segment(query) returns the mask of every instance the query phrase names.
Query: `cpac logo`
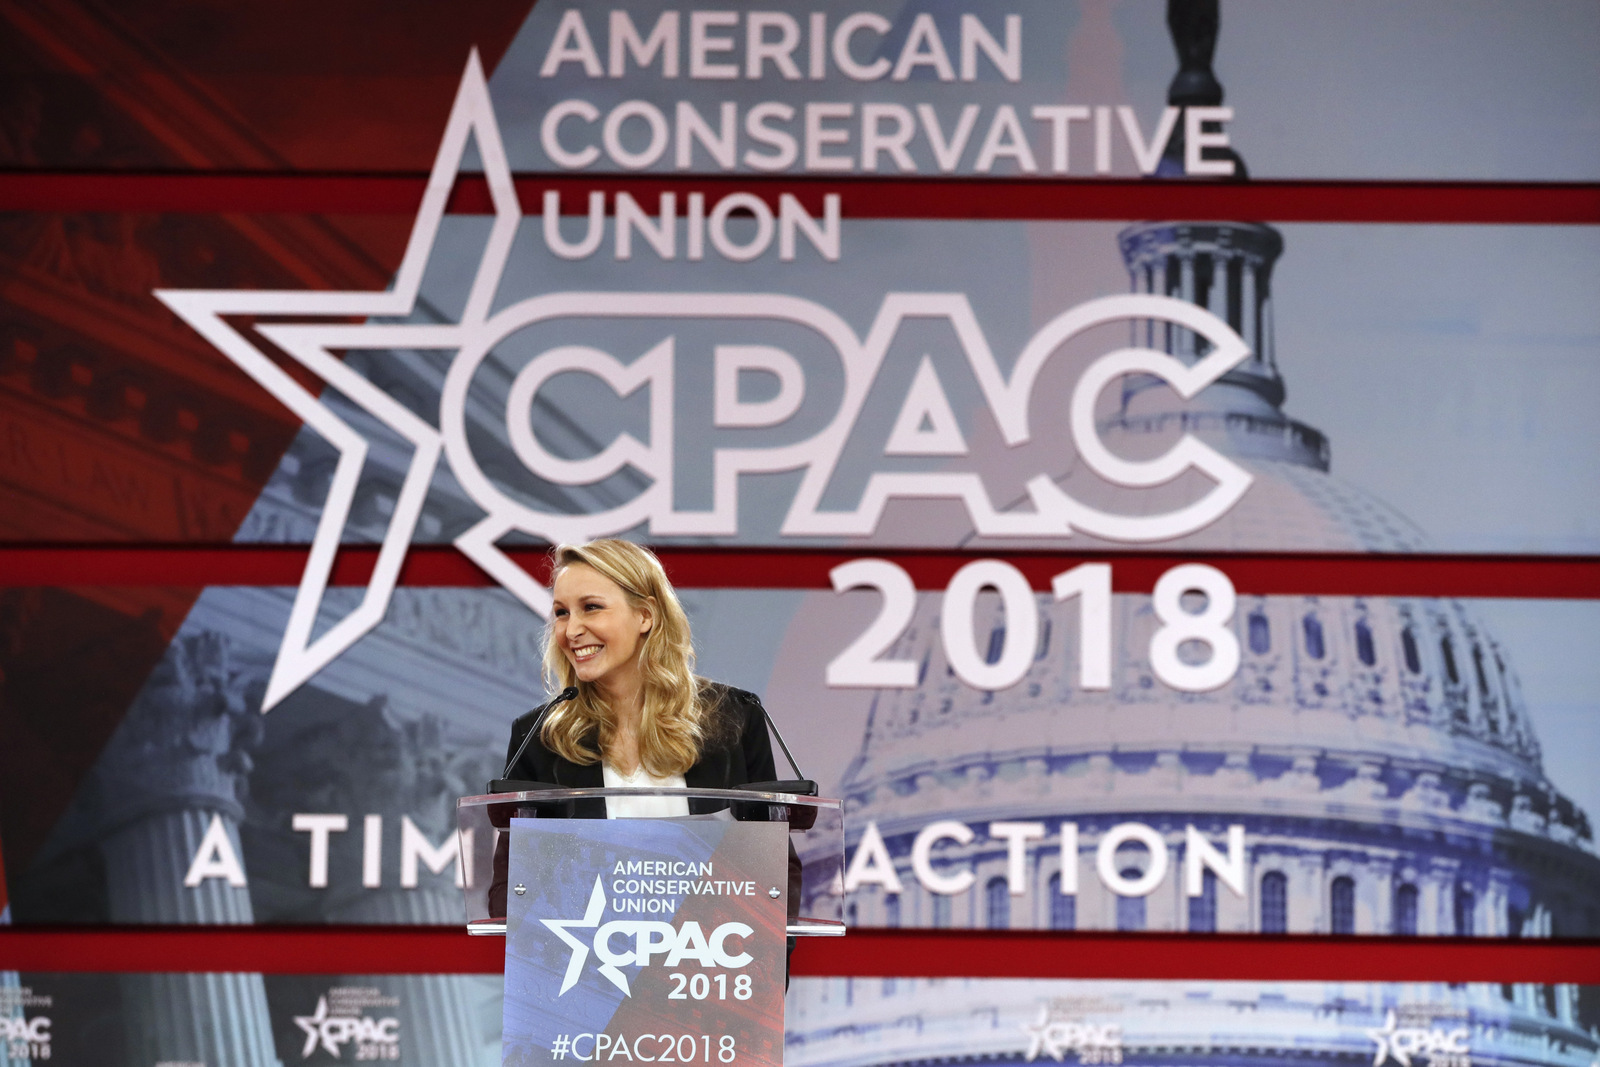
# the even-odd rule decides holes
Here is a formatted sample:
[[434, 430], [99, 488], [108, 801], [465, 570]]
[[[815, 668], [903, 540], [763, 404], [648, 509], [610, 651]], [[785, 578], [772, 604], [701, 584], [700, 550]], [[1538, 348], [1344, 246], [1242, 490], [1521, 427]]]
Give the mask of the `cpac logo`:
[[[753, 961], [751, 953], [730, 951], [729, 938], [748, 938], [754, 930], [745, 923], [731, 922], [716, 926], [708, 936], [698, 922], [688, 921], [676, 928], [668, 922], [645, 920], [616, 920], [600, 923], [607, 905], [601, 879], [597, 876], [583, 919], [542, 919], [541, 923], [553, 932], [570, 948], [571, 953], [558, 996], [566, 994], [578, 981], [591, 949], [599, 962], [597, 971], [625, 995], [632, 997], [627, 978], [619, 968], [632, 965], [651, 966], [653, 956], [663, 956], [665, 966], [677, 966], [690, 959], [705, 967], [741, 969]], [[570, 932], [574, 929], [595, 929], [592, 940], [587, 944]]]
[[1042, 1055], [1048, 1055], [1060, 1063], [1068, 1052], [1075, 1053], [1080, 1064], [1117, 1064], [1122, 1062], [1123, 1038], [1120, 1024], [1095, 1024], [1079, 1020], [1053, 1019], [1047, 1006], [1042, 1008], [1037, 1023], [1022, 1027], [1030, 1040], [1024, 1061], [1032, 1062]]
[[46, 1044], [50, 1042], [51, 1019], [46, 1016], [36, 1016], [31, 1021], [19, 1016], [0, 1020], [0, 1040]]
[[1403, 1067], [1412, 1067], [1412, 1057], [1419, 1054], [1427, 1056], [1430, 1067], [1470, 1067], [1469, 1028], [1462, 1026], [1447, 1031], [1437, 1027], [1398, 1027], [1396, 1012], [1391, 1009], [1387, 1014], [1384, 1027], [1366, 1030], [1367, 1035], [1377, 1044], [1372, 1067], [1381, 1067], [1390, 1058]]
[[[262, 705], [268, 711], [382, 621], [440, 457], [485, 517], [454, 541], [457, 547], [536, 613], [547, 614], [550, 594], [496, 546], [514, 532], [549, 541], [584, 540], [647, 525], [651, 535], [718, 537], [738, 534], [738, 484], [743, 474], [799, 472], [800, 478], [778, 532], [785, 537], [871, 535], [892, 498], [950, 499], [962, 503], [979, 535], [1006, 537], [1065, 537], [1077, 531], [1128, 543], [1160, 541], [1192, 533], [1227, 513], [1252, 483], [1247, 471], [1187, 433], [1161, 456], [1131, 461], [1112, 452], [1098, 434], [1094, 408], [1103, 391], [1124, 374], [1153, 374], [1187, 400], [1248, 357], [1250, 349], [1224, 321], [1199, 306], [1164, 296], [1133, 294], [1098, 298], [1059, 314], [1030, 338], [1005, 374], [964, 293], [887, 293], [864, 337], [834, 311], [811, 300], [771, 293], [563, 292], [535, 295], [491, 312], [522, 214], [477, 54], [469, 61], [393, 288], [380, 292], [161, 290], [155, 295], [339, 451], [339, 459]], [[1125, 320], [1172, 323], [1199, 335], [1205, 355], [1190, 365], [1152, 348], [1119, 348], [1090, 362], [1067, 398], [1066, 422], [1082, 465], [1109, 484], [1140, 489], [1164, 485], [1194, 469], [1214, 484], [1198, 498], [1168, 511], [1119, 515], [1072, 498], [1043, 470], [1025, 479], [1026, 500], [998, 507], [977, 470], [871, 472], [853, 505], [823, 505], [874, 385], [905, 323], [932, 319], [949, 328], [1000, 442], [1013, 449], [1033, 441], [1030, 407], [1041, 372], [1064, 344], [1097, 327]], [[843, 391], [818, 431], [798, 442], [712, 449], [710, 508], [685, 509], [675, 490], [676, 330], [711, 324], [743, 339], [757, 329], [836, 357]], [[369, 448], [368, 441], [267, 354], [273, 347], [346, 396], [413, 446], [368, 589], [356, 609], [313, 640], [314, 625]], [[512, 335], [617, 330], [633, 323], [660, 330], [661, 338], [616, 354], [587, 344], [562, 343], [536, 354], [490, 404], [503, 407], [508, 448], [529, 472], [553, 486], [592, 486], [632, 469], [647, 487], [621, 503], [584, 515], [545, 510], [491, 477], [469, 434], [469, 395], [481, 413], [486, 359]], [[458, 323], [400, 322], [410, 316], [470, 134], [482, 163], [496, 214]], [[714, 345], [715, 401], [711, 429], [759, 430], [791, 421], [806, 399], [806, 372], [786, 348], [745, 342]], [[648, 392], [649, 444], [624, 431], [590, 457], [554, 455], [532, 431], [532, 404], [551, 378], [576, 374], [598, 379], [620, 398]], [[968, 448], [931, 360], [922, 359], [882, 455], [964, 457]], [[453, 351], [435, 426], [334, 355], [354, 350]], [[772, 401], [741, 400], [738, 377], [747, 370], [776, 376], [781, 390]], [[250, 330], [234, 322], [248, 317], [272, 317]]]
[[[394, 1017], [376, 1019], [363, 1016], [329, 1016], [327, 996], [319, 997], [315, 1012], [309, 1016], [294, 1016], [294, 1022], [307, 1035], [301, 1058], [309, 1058], [319, 1043], [325, 1051], [337, 1058], [341, 1056], [342, 1046], [352, 1041], [364, 1046], [371, 1046], [372, 1058], [381, 1059], [397, 1058], [399, 1040], [398, 1019]], [[387, 1052], [390, 1047], [396, 1049], [394, 1054]]]

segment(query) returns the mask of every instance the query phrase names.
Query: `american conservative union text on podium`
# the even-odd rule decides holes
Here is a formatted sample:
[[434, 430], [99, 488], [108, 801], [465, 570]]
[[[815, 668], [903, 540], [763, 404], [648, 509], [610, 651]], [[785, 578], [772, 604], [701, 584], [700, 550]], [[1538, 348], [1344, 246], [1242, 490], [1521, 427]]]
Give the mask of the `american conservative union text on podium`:
[[[776, 791], [654, 788], [545, 789], [461, 797], [458, 812], [468, 933], [506, 936], [502, 1063], [508, 1067], [578, 1062], [775, 1066], [782, 1063], [788, 937], [843, 935], [843, 826], [841, 801]], [[676, 818], [604, 818], [607, 798], [685, 798], [690, 815]]]

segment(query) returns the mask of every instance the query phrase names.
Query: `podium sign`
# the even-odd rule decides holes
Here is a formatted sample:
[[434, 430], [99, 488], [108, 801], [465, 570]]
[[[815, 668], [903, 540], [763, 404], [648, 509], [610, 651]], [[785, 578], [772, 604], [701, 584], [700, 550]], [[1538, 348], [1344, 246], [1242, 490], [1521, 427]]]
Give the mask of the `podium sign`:
[[515, 818], [510, 823], [502, 1063], [507, 1067], [582, 1063], [778, 1067], [782, 1062], [788, 826], [700, 816], [680, 819], [563, 820]]

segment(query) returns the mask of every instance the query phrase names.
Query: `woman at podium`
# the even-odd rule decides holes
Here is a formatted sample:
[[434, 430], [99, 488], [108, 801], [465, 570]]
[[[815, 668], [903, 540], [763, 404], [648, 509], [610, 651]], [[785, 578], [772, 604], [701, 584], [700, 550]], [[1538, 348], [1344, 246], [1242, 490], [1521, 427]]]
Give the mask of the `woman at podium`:
[[[763, 708], [754, 694], [695, 676], [690, 623], [660, 562], [650, 550], [617, 538], [553, 548], [553, 606], [546, 638], [544, 670], [548, 682], [574, 695], [516, 719], [511, 731], [506, 777], [569, 787], [647, 787], [733, 788], [777, 777]], [[706, 813], [720, 804], [677, 797], [616, 797], [577, 802], [578, 817], [667, 817]]]

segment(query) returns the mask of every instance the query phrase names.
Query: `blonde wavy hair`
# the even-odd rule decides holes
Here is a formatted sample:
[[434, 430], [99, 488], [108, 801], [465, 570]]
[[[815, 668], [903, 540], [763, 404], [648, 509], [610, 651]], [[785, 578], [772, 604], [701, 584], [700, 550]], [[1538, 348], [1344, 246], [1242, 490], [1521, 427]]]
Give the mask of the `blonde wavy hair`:
[[[701, 686], [693, 671], [695, 660], [688, 619], [659, 560], [650, 550], [621, 539], [601, 539], [578, 545], [561, 544], [551, 550], [551, 582], [564, 568], [584, 563], [619, 586], [634, 609], [648, 611], [653, 622], [636, 650], [643, 683], [643, 710], [638, 739], [641, 764], [655, 778], [683, 774], [699, 759], [710, 709], [700, 696]], [[594, 764], [610, 746], [616, 727], [616, 716], [599, 687], [580, 681], [555, 638], [554, 618], [545, 633], [543, 674], [551, 690], [577, 685], [579, 696], [551, 711], [540, 730], [540, 738], [547, 748], [575, 764]], [[583, 743], [592, 732], [598, 732], [598, 752]]]

